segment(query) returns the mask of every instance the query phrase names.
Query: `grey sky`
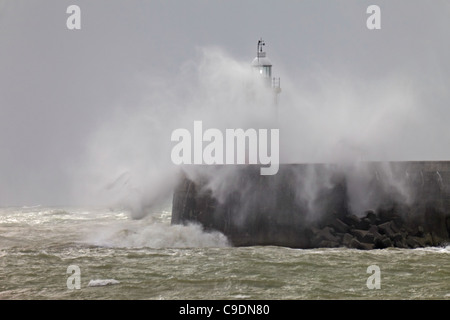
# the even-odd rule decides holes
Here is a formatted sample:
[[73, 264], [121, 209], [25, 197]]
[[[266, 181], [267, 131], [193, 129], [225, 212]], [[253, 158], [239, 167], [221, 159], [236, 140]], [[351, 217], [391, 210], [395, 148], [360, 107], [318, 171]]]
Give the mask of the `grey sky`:
[[[292, 82], [290, 88], [300, 87], [313, 90], [318, 85], [316, 75], [319, 70], [325, 70], [337, 78], [353, 79], [362, 88], [391, 74], [399, 75], [418, 90], [421, 123], [415, 130], [422, 139], [415, 141], [423, 152], [423, 160], [450, 159], [450, 130], [447, 123], [450, 118], [450, 36], [450, 4], [447, 0], [421, 1], [333, 1], [255, 1], [180, 1], [122, 1], [0, 0], [0, 205], [65, 204], [72, 203], [71, 186], [74, 178], [70, 171], [84, 161], [86, 147], [99, 126], [119, 107], [127, 107], [131, 112], [138, 107], [147, 93], [145, 79], [155, 79], [168, 87], [186, 62], [195, 58], [198, 47], [219, 46], [237, 60], [251, 62], [255, 54], [256, 41], [263, 36], [277, 76]], [[70, 32], [66, 27], [66, 9], [71, 3], [81, 6], [82, 30]], [[366, 9], [371, 3], [381, 6], [382, 30], [370, 31], [366, 28]], [[414, 161], [421, 157], [420, 153], [411, 153]]]

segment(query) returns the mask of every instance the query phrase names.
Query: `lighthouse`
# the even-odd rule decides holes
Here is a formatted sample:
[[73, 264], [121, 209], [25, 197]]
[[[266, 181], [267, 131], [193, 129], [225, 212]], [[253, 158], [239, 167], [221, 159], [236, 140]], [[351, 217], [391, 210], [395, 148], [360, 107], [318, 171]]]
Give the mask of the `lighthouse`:
[[254, 72], [257, 76], [262, 78], [266, 85], [273, 90], [274, 100], [274, 104], [277, 108], [278, 104], [278, 96], [281, 92], [280, 82], [280, 78], [272, 77], [272, 64], [266, 53], [263, 49], [265, 45], [264, 39], [260, 38], [257, 43], [257, 48], [256, 57], [252, 60], [251, 66]]
[[251, 64], [254, 69], [262, 78], [266, 79], [267, 83], [269, 84], [271, 83], [272, 75], [272, 64], [265, 51], [263, 51], [263, 46], [265, 46], [265, 41], [261, 38], [257, 43], [257, 54], [255, 58], [253, 59], [252, 64]]

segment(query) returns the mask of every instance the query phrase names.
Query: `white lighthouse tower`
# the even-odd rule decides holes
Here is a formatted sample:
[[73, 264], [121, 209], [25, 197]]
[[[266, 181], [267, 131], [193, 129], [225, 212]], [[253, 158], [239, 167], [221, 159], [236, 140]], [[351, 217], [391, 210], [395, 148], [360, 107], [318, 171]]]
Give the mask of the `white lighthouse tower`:
[[265, 79], [269, 85], [271, 83], [272, 75], [272, 64], [270, 60], [267, 56], [265, 51], [263, 51], [263, 46], [265, 46], [265, 41], [261, 38], [262, 39], [258, 40], [257, 47], [257, 55], [253, 60], [251, 65], [258, 74]]
[[280, 82], [280, 78], [272, 77], [272, 64], [265, 51], [263, 51], [263, 46], [265, 46], [265, 41], [261, 38], [257, 43], [257, 53], [256, 57], [252, 61], [251, 65], [255, 73], [256, 73], [263, 78], [265, 82], [268, 87], [272, 88], [274, 95], [274, 103], [277, 108], [278, 102], [278, 95], [281, 91]]

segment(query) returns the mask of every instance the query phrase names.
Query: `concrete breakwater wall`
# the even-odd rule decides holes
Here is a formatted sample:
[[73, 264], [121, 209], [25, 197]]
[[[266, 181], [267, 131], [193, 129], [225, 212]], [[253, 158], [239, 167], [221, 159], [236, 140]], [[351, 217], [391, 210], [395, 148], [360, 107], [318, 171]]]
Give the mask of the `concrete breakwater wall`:
[[224, 233], [234, 246], [273, 245], [299, 248], [334, 247], [342, 246], [361, 249], [395, 247], [410, 248], [440, 245], [450, 242], [450, 161], [419, 161], [415, 162], [366, 162], [351, 164], [282, 164], [278, 173], [272, 176], [261, 176], [258, 165], [236, 166], [206, 166], [185, 168], [173, 196], [172, 224], [200, 223], [205, 230], [216, 230]]

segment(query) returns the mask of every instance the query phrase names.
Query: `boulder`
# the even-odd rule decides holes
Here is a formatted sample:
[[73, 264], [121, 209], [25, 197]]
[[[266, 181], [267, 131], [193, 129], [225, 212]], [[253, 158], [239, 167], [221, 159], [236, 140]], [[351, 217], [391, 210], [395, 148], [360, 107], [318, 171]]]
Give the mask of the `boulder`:
[[422, 237], [424, 234], [424, 230], [423, 226], [419, 226], [418, 225], [417, 230], [415, 235], [419, 237]]
[[349, 248], [353, 248], [358, 249], [361, 247], [361, 244], [357, 239], [353, 238], [350, 243], [349, 246]]
[[401, 230], [401, 226], [403, 225], [398, 222], [395, 222], [398, 220], [395, 220], [391, 222], [390, 226], [391, 230], [395, 233], [399, 233]]
[[351, 234], [347, 233], [346, 232], [343, 236], [342, 240], [342, 244], [347, 247], [350, 247], [351, 242], [354, 238]]
[[372, 225], [369, 229], [368, 231], [374, 235], [374, 237], [381, 237], [381, 234], [379, 233], [378, 226], [374, 225]]
[[417, 248], [419, 246], [415, 240], [414, 240], [412, 236], [408, 236], [405, 240], [406, 243], [409, 248]]
[[426, 247], [427, 245], [427, 241], [428, 243], [429, 239], [428, 237], [416, 237], [416, 239], [415, 239], [417, 243], [418, 243], [420, 247]]
[[361, 241], [364, 243], [369, 244], [373, 244], [374, 242], [375, 237], [374, 234], [369, 231], [363, 236], [363, 237]]
[[345, 233], [349, 231], [350, 229], [350, 227], [341, 220], [338, 218], [337, 218], [333, 220], [330, 226], [337, 232], [340, 233]]
[[387, 247], [391, 247], [393, 246], [392, 242], [390, 238], [388, 238], [386, 237], [382, 239], [382, 241], [383, 245], [387, 248]]
[[400, 233], [396, 233], [392, 236], [392, 240], [395, 241], [399, 241], [403, 239], [403, 235]]
[[349, 246], [347, 247], [352, 248], [353, 248], [361, 250], [370, 250], [374, 248], [374, 245], [372, 244], [366, 243], [362, 243], [357, 240], [358, 239], [353, 238], [350, 242]]
[[374, 248], [381, 249], [387, 248], [392, 246], [392, 243], [390, 239], [386, 236], [382, 236], [381, 238], [376, 238], [374, 242]]
[[398, 248], [408, 248], [408, 244], [407, 244], [405, 239], [403, 238], [399, 240], [395, 240], [394, 242], [394, 246]]
[[316, 237], [319, 241], [324, 240], [334, 242], [339, 242], [339, 238], [332, 234], [333, 229], [329, 227], [324, 227], [326, 228], [320, 229], [318, 230], [315, 235]]
[[370, 250], [374, 249], [374, 244], [372, 243], [361, 243], [361, 244], [360, 248], [357, 249], [366, 250]]
[[355, 227], [359, 224], [360, 220], [356, 215], [352, 214], [348, 215], [347, 215], [343, 218], [343, 222], [349, 226], [354, 228]]
[[413, 249], [416, 248], [420, 247], [419, 243], [416, 240], [414, 236], [408, 236], [405, 241], [409, 248]]
[[430, 233], [432, 234], [427, 234], [425, 237], [425, 242], [427, 245], [434, 246], [438, 246], [443, 244], [446, 243], [445, 239], [442, 238], [435, 233], [433, 232]]
[[370, 210], [366, 211], [366, 217], [370, 222], [371, 225], [376, 224], [377, 220], [377, 216], [375, 212], [373, 210]]
[[306, 236], [310, 239], [310, 246], [313, 247], [317, 247], [321, 239], [319, 239], [318, 235], [321, 230], [315, 227], [309, 227], [311, 228], [307, 228], [305, 231]]
[[366, 235], [369, 232], [365, 230], [356, 229], [352, 229], [354, 230], [351, 230], [351, 234], [359, 241], [363, 241], [362, 240]]
[[406, 233], [404, 233], [398, 232], [393, 235], [392, 240], [394, 247], [404, 248], [408, 248], [408, 246], [406, 242]]
[[392, 238], [395, 234], [391, 227], [392, 222], [390, 221], [379, 225], [378, 226], [379, 233], [385, 235], [390, 238]]
[[409, 236], [406, 238], [406, 242], [409, 247], [412, 248], [424, 247], [425, 245], [423, 239], [423, 238], [413, 236]]
[[322, 240], [319, 244], [319, 247], [324, 248], [333, 248], [338, 247], [340, 246], [338, 242], [326, 240]]
[[371, 224], [370, 220], [368, 218], [365, 218], [361, 219], [357, 226], [358, 229], [364, 230], [368, 230], [370, 228]]
[[398, 215], [393, 212], [393, 210], [384, 210], [380, 209], [377, 214], [378, 219], [380, 224], [394, 220]]

